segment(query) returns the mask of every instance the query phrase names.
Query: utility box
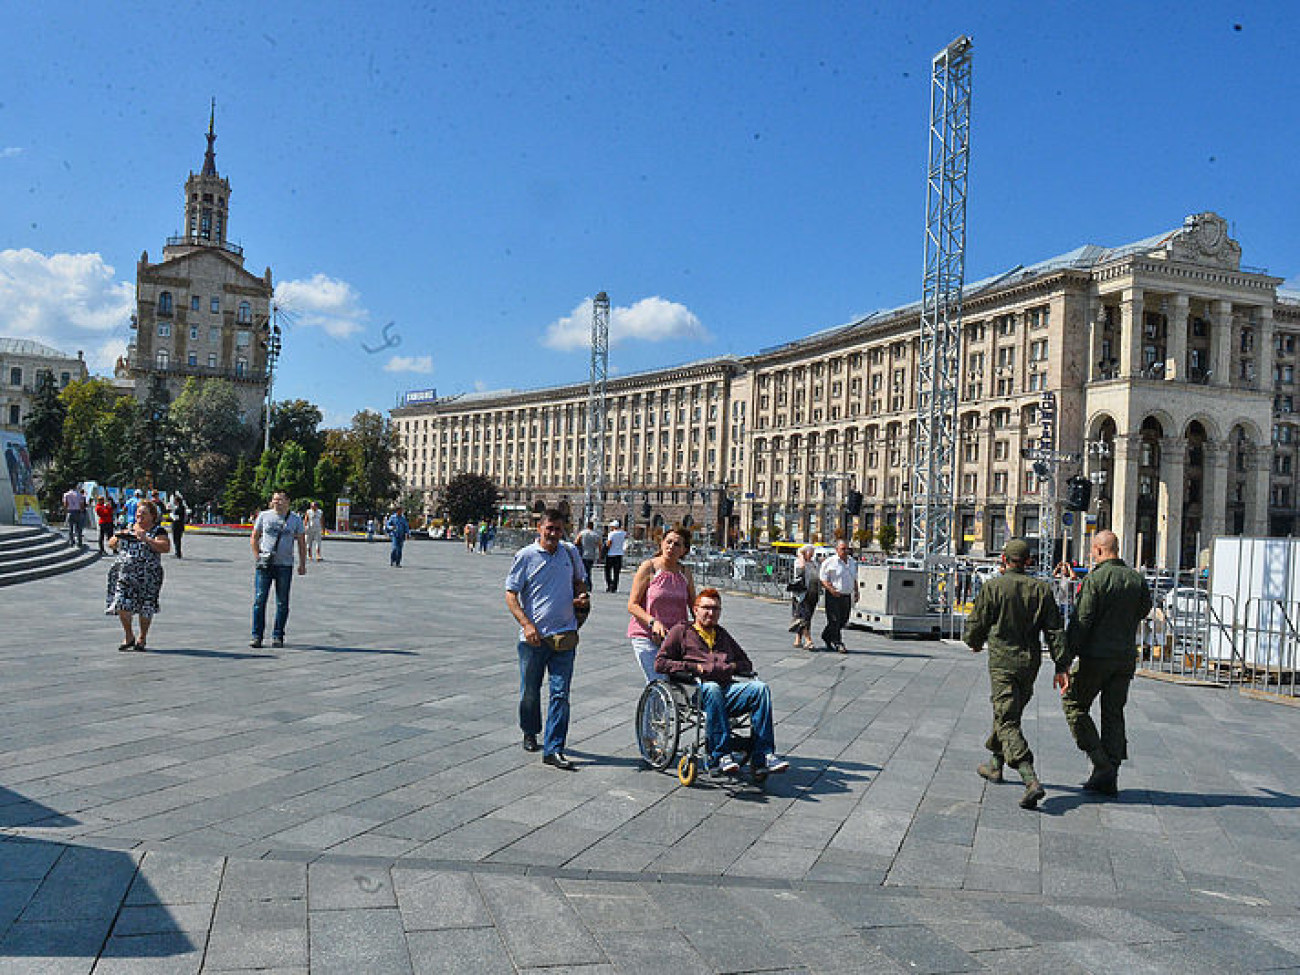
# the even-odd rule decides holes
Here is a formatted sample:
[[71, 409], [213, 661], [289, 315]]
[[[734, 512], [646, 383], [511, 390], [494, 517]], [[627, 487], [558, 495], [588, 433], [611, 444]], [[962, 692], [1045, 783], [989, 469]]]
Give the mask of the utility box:
[[920, 616], [927, 614], [927, 598], [926, 575], [925, 570], [898, 566], [870, 566], [860, 565], [858, 569], [859, 602], [856, 609], [863, 613], [896, 616]]

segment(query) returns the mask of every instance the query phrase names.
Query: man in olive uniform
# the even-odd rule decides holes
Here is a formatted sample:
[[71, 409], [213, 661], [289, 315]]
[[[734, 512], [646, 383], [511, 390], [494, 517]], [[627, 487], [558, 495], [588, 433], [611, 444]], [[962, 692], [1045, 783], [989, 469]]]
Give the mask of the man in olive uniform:
[[1065, 657], [1063, 622], [1049, 584], [1025, 574], [1031, 548], [1024, 539], [1014, 538], [1007, 542], [1002, 554], [1003, 574], [985, 583], [977, 595], [965, 626], [964, 640], [974, 652], [981, 652], [987, 641], [994, 728], [985, 745], [992, 754], [988, 762], [978, 766], [977, 772], [990, 782], [1002, 782], [1004, 764], [1018, 771], [1026, 787], [1019, 803], [1023, 808], [1034, 809], [1045, 794], [1033, 765], [1033, 755], [1020, 727], [1023, 711], [1030, 700], [1041, 661], [1042, 636], [1046, 636], [1053, 661]]
[[[1130, 568], [1119, 557], [1117, 536], [1110, 530], [1097, 532], [1091, 544], [1093, 567], [1084, 580], [1066, 635], [1067, 654], [1057, 661], [1054, 683], [1061, 691], [1064, 714], [1077, 745], [1092, 761], [1092, 773], [1084, 785], [1085, 790], [1111, 796], [1118, 795], [1118, 768], [1127, 757], [1124, 712], [1129, 686], [1135, 674], [1137, 627], [1153, 606], [1150, 591], [1140, 573]], [[1089, 713], [1096, 697], [1101, 696], [1101, 727], [1100, 734]], [[1068, 669], [1076, 656], [1079, 664], [1072, 676]]]

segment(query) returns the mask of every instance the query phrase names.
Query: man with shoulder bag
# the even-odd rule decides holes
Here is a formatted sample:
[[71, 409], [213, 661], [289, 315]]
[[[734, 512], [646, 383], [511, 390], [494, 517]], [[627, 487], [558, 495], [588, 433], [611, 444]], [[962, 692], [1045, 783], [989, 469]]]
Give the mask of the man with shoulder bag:
[[250, 648], [261, 648], [263, 644], [266, 606], [272, 584], [276, 593], [276, 613], [272, 630], [272, 647], [283, 647], [289, 609], [289, 600], [293, 571], [295, 546], [298, 554], [298, 575], [306, 574], [305, 530], [300, 516], [290, 510], [290, 502], [286, 492], [278, 491], [273, 495], [271, 507], [258, 515], [253, 527], [250, 541], [255, 560], [255, 585]]
[[[578, 629], [590, 608], [585, 569], [575, 546], [563, 540], [564, 520], [560, 511], [551, 508], [543, 514], [538, 527], [538, 540], [517, 552], [505, 583], [507, 607], [521, 626], [517, 648], [520, 668], [520, 693], [519, 716], [524, 751], [543, 751], [543, 763], [564, 771], [576, 768], [564, 755], [570, 713], [569, 692], [578, 642]], [[543, 732], [541, 713], [541, 685], [543, 674], [548, 676], [549, 699], [542, 745], [538, 743], [538, 735]]]

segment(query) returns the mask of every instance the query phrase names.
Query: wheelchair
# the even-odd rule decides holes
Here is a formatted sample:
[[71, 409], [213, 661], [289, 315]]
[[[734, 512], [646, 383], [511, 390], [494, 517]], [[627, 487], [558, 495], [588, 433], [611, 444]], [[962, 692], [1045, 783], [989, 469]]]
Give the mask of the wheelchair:
[[[694, 784], [706, 753], [706, 720], [700, 701], [700, 683], [691, 676], [662, 676], [647, 684], [638, 702], [636, 716], [636, 734], [638, 747], [643, 759], [654, 770], [665, 770], [676, 764], [676, 773], [681, 785], [688, 787]], [[749, 762], [753, 749], [750, 715], [746, 714], [729, 717], [733, 756], [742, 767]], [[754, 771], [754, 780], [760, 783], [766, 779], [766, 772]], [[689, 744], [679, 757], [684, 734]]]

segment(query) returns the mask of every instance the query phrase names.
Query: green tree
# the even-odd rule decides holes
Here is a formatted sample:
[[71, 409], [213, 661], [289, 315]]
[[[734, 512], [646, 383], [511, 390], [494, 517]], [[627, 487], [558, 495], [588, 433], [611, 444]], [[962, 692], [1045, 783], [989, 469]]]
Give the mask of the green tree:
[[107, 422], [120, 398], [109, 381], [97, 377], [82, 381], [72, 382], [59, 393], [65, 412], [61, 442], [56, 461], [59, 469], [75, 480], [89, 480], [106, 481], [118, 472], [118, 462], [126, 430], [111, 429]]
[[306, 452], [297, 442], [289, 441], [282, 446], [272, 484], [272, 491], [281, 490], [287, 492], [290, 498], [300, 498], [308, 496], [312, 489], [312, 472], [309, 466]]
[[230, 456], [212, 451], [208, 451], [191, 458], [187, 464], [189, 475], [190, 492], [187, 496], [196, 505], [203, 504], [210, 500], [218, 503], [224, 488], [230, 476], [234, 462]]
[[406, 516], [413, 527], [423, 527], [425, 508], [425, 497], [424, 492], [414, 489], [409, 489], [401, 493], [399, 501], [405, 512]]
[[319, 428], [323, 418], [322, 412], [315, 404], [303, 399], [273, 401], [271, 408], [271, 445], [278, 447], [292, 441], [301, 446], [308, 459], [309, 467], [314, 467], [322, 452], [324, 445], [324, 437]]
[[227, 482], [223, 499], [223, 516], [228, 523], [239, 523], [262, 504], [254, 485], [254, 468], [247, 456], [241, 456]]
[[274, 490], [274, 482], [279, 460], [279, 451], [274, 447], [262, 452], [253, 474], [253, 485], [260, 504], [266, 504]]
[[897, 540], [897, 531], [894, 525], [886, 523], [880, 527], [876, 535], [876, 539], [881, 549], [887, 556], [892, 554]]
[[322, 503], [335, 501], [341, 494], [346, 476], [344, 467], [333, 455], [326, 453], [321, 456], [315, 467], [313, 477], [313, 492], [315, 498], [322, 499]]
[[401, 459], [402, 453], [396, 434], [385, 415], [367, 410], [355, 414], [345, 439], [347, 460], [346, 479], [353, 492], [353, 501], [360, 512], [376, 512], [388, 506], [396, 498], [400, 482], [394, 470], [395, 462]]
[[157, 489], [169, 491], [179, 487], [186, 476], [177, 433], [170, 416], [170, 398], [164, 382], [159, 378], [155, 378], [144, 401], [134, 419], [124, 455], [126, 472], [130, 478], [146, 483]]
[[191, 377], [170, 407], [170, 418], [185, 449], [186, 462], [205, 452], [214, 452], [233, 457], [252, 449], [256, 438], [256, 431], [240, 419], [241, 404], [234, 383], [220, 379], [200, 379]]
[[61, 398], [52, 372], [44, 370], [38, 372], [32, 404], [24, 424], [24, 429], [29, 457], [33, 465], [44, 468], [54, 461], [62, 445], [66, 408]]
[[498, 489], [494, 482], [486, 475], [475, 473], [463, 473], [455, 476], [449, 481], [440, 498], [440, 504], [452, 524], [462, 525], [467, 522], [484, 520], [495, 521], [497, 515]]

